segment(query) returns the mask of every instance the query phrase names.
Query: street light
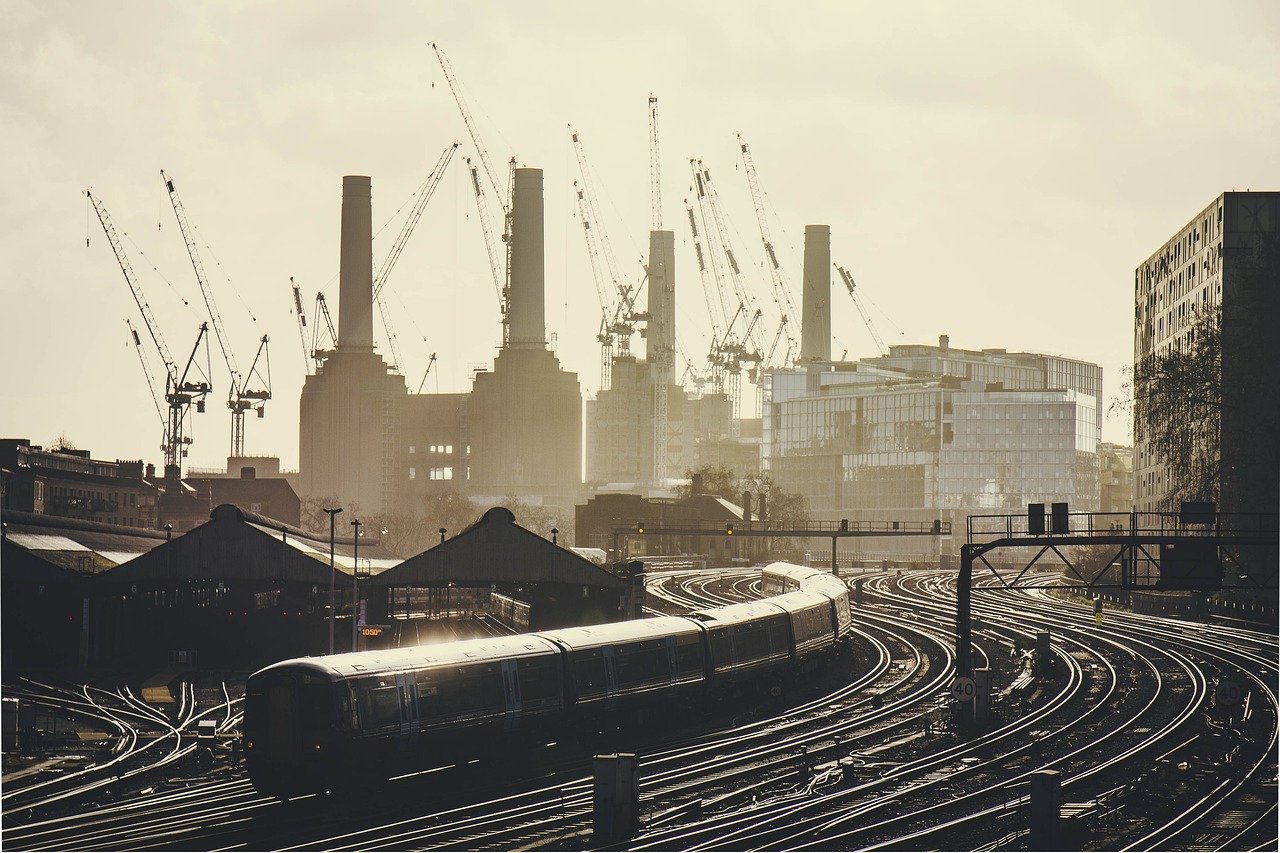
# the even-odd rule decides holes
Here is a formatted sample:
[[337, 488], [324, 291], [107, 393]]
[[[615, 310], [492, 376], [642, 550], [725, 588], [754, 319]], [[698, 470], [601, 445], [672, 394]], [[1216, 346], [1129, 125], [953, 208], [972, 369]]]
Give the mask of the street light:
[[362, 522], [354, 518], [350, 523], [354, 529], [353, 548], [353, 571], [352, 575], [353, 585], [352, 641], [352, 651], [356, 652], [358, 631], [357, 627], [359, 606], [358, 583], [359, 564], [358, 559], [358, 541]]
[[330, 655], [334, 654], [335, 614], [335, 561], [334, 557], [335, 543], [335, 521], [336, 515], [343, 512], [342, 508], [329, 508], [321, 510], [330, 516], [330, 565], [331, 571], [329, 597], [329, 638], [328, 651]]

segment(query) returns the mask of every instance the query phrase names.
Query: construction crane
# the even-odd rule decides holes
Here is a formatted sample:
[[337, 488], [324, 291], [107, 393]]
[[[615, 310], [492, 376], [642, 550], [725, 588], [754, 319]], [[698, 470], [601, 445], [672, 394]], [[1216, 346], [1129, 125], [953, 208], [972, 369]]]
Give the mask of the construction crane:
[[516, 160], [514, 156], [508, 160], [508, 177], [504, 191], [499, 185], [496, 174], [472, 116], [467, 106], [454, 72], [442, 49], [431, 43], [465, 124], [488, 182], [503, 211], [502, 239], [505, 244], [505, 270], [498, 270], [496, 248], [493, 243], [493, 229], [483, 197], [483, 193], [477, 170], [472, 168], [473, 185], [476, 195], [480, 218], [499, 294], [504, 346], [510, 342], [510, 305], [511, 245], [510, 237], [511, 223], [511, 211], [510, 198]]
[[798, 351], [798, 345], [789, 331], [788, 316], [798, 316], [783, 271], [777, 259], [771, 238], [761, 189], [748, 145], [739, 134], [737, 137], [755, 209], [761, 239], [764, 247], [773, 284], [775, 301], [782, 315], [782, 319], [768, 357], [764, 363], [769, 366], [777, 366], [772, 360], [780, 336], [786, 332], [788, 343], [788, 360], [792, 352]]
[[435, 191], [447, 167], [460, 143], [454, 142], [444, 150], [422, 188], [392, 247], [374, 278], [373, 287], [373, 297], [378, 307], [393, 360], [392, 371], [402, 372], [403, 360], [382, 292], [387, 280], [424, 210]]
[[[172, 471], [180, 472], [181, 459], [186, 456], [192, 439], [186, 432], [187, 415], [194, 404], [198, 412], [203, 412], [205, 398], [212, 388], [209, 378], [207, 324], [201, 324], [190, 355], [180, 371], [171, 355], [163, 336], [129, 262], [110, 216], [103, 204], [86, 189], [86, 196], [92, 204], [156, 349], [165, 367], [166, 379], [165, 400], [169, 411], [161, 446], [164, 457], [166, 475]], [[205, 344], [205, 363], [203, 370], [196, 360], [202, 340]], [[144, 360], [143, 365], [154, 402], [156, 393]], [[134, 332], [135, 345], [140, 345], [140, 337]], [[193, 369], [200, 379], [192, 377]]]
[[635, 299], [641, 286], [634, 286], [621, 274], [607, 234], [602, 226], [598, 203], [584, 146], [578, 133], [570, 126], [570, 133], [582, 179], [582, 185], [574, 184], [590, 260], [602, 309], [602, 322], [596, 339], [602, 344], [601, 373], [601, 390], [610, 387], [614, 345], [616, 340], [619, 356], [630, 356], [630, 339], [636, 328], [635, 322], [649, 319], [648, 315], [635, 311]]
[[323, 342], [321, 338], [322, 332], [327, 334], [330, 347], [337, 347], [337, 332], [323, 292], [317, 292], [315, 303], [315, 313], [319, 314], [324, 321], [323, 332], [320, 326], [313, 326], [312, 343], [312, 354], [318, 370], [323, 361], [323, 355], [326, 351], [322, 346]]
[[[706, 232], [709, 260], [722, 310], [726, 313], [724, 278], [731, 280], [738, 307], [726, 325], [724, 334], [713, 345], [709, 358], [714, 376], [723, 377], [723, 386], [730, 399], [734, 417], [740, 417], [740, 375], [743, 364], [759, 364], [763, 347], [759, 339], [758, 322], [762, 312], [754, 306], [728, 239], [728, 232], [709, 170], [699, 160], [690, 159], [698, 203], [704, 225], [709, 222]], [[749, 319], [746, 331], [740, 339], [733, 332], [738, 315]], [[752, 377], [758, 377], [758, 371], [752, 371]], [[722, 270], [721, 257], [727, 268]]]
[[649, 131], [651, 178], [651, 217], [653, 230], [662, 230], [661, 173], [659, 151], [659, 134], [657, 105], [658, 99], [651, 94], [648, 98], [649, 112]]
[[418, 388], [417, 393], [421, 393], [427, 377], [430, 373], [433, 366], [436, 362], [437, 358], [437, 354], [433, 352], [430, 357], [428, 364]]
[[130, 321], [126, 318], [126, 324], [130, 332], [132, 341], [138, 356], [153, 402], [155, 409], [163, 428], [166, 424], [166, 418], [162, 409], [150, 368], [147, 363], [142, 343], [140, 337]]
[[856, 285], [851, 276], [843, 267], [833, 263], [835, 267], [845, 284], [854, 303], [877, 347], [878, 354], [883, 355], [887, 354], [887, 349], [884, 342], [876, 330], [868, 314], [863, 307], [855, 292]]
[[[211, 288], [205, 275], [193, 234], [183, 205], [177, 194], [173, 181], [162, 169], [160, 173], [164, 182], [190, 257], [216, 336], [230, 375], [230, 386], [227, 404], [232, 416], [231, 457], [244, 457], [244, 414], [252, 407], [260, 418], [264, 417], [266, 400], [272, 399], [267, 334], [261, 337], [258, 349], [248, 373], [242, 376], [238, 369], [218, 312]], [[256, 375], [266, 388], [251, 389], [246, 386]], [[265, 375], [258, 367], [259, 361], [264, 358]]]
[[307, 373], [311, 373], [311, 364], [313, 357], [313, 351], [308, 350], [305, 333], [307, 323], [301, 300], [300, 290], [291, 275], [290, 280], [294, 304], [294, 308], [298, 322], [300, 341], [302, 347]]

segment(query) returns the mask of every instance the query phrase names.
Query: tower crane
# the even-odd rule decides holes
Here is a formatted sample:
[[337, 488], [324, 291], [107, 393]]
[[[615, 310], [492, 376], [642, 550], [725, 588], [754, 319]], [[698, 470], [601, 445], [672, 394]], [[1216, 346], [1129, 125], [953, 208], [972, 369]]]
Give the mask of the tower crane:
[[[337, 337], [337, 332], [323, 292], [317, 292], [315, 303], [315, 313], [319, 314], [324, 321], [324, 332], [327, 332], [330, 347], [336, 347]], [[320, 326], [313, 326], [312, 341], [312, 354], [318, 370], [323, 361], [322, 354], [323, 353], [321, 336], [322, 332]]]
[[499, 186], [496, 174], [472, 116], [467, 107], [453, 69], [442, 49], [433, 42], [432, 46], [466, 126], [482, 168], [504, 214], [502, 239], [506, 246], [505, 270], [499, 271], [496, 260], [496, 248], [493, 244], [492, 226], [483, 197], [483, 193], [477, 170], [472, 168], [472, 179], [491, 265], [495, 272], [495, 282], [498, 286], [502, 321], [504, 346], [509, 343], [510, 331], [509, 300], [510, 296], [511, 252], [510, 230], [511, 226], [511, 186], [514, 175], [515, 157], [508, 159], [508, 178], [505, 192]]
[[430, 373], [433, 366], [436, 363], [437, 355], [434, 351], [430, 356], [428, 364], [417, 391], [420, 394], [427, 378]]
[[[713, 223], [707, 229], [709, 252], [722, 307], [725, 307], [723, 280], [727, 276], [732, 282], [737, 301], [735, 313], [718, 343], [713, 343], [712, 362], [726, 377], [726, 386], [733, 408], [734, 417], [740, 417], [740, 374], [743, 363], [757, 364], [761, 361], [760, 351], [763, 347], [757, 327], [761, 312], [754, 305], [729, 242], [727, 229], [710, 173], [700, 160], [690, 159], [699, 206], [704, 224]], [[740, 340], [733, 334], [733, 326], [738, 315], [750, 317], [746, 331]], [[727, 272], [720, 268], [720, 255], [728, 266]]]
[[394, 363], [391, 367], [392, 371], [403, 372], [403, 361], [382, 292], [387, 280], [428, 202], [434, 193], [447, 167], [460, 143], [454, 142], [444, 150], [421, 190], [393, 245], [374, 278], [373, 295], [381, 316]]
[[845, 269], [837, 264], [833, 264], [844, 282], [853, 301], [876, 345], [878, 354], [883, 355], [887, 354], [887, 349], [882, 339], [876, 330], [868, 314], [863, 307], [855, 292], [856, 285], [851, 276]]
[[798, 346], [788, 327], [788, 316], [798, 316], [783, 271], [779, 263], [772, 243], [763, 200], [763, 195], [748, 145], [739, 134], [737, 137], [754, 205], [761, 238], [767, 258], [769, 270], [773, 283], [775, 300], [782, 314], [782, 319], [765, 365], [773, 366], [772, 358], [781, 335], [786, 333], [788, 342], [787, 352], [789, 361], [791, 352], [798, 351]]
[[[579, 134], [570, 126], [570, 133], [582, 179], [582, 185], [574, 184], [593, 272], [602, 309], [602, 321], [597, 337], [602, 345], [601, 374], [601, 389], [610, 387], [613, 353], [616, 340], [620, 356], [630, 356], [630, 339], [635, 330], [635, 322], [647, 319], [649, 315], [636, 312], [634, 302], [639, 288], [628, 282], [620, 272], [606, 232], [602, 226], [599, 208], [584, 147]], [[606, 274], [609, 284], [605, 285]]]
[[[148, 332], [165, 367], [166, 377], [165, 401], [168, 407], [168, 415], [161, 446], [167, 476], [171, 472], [180, 473], [181, 459], [186, 456], [193, 439], [186, 433], [186, 418], [193, 403], [198, 413], [204, 411], [205, 396], [213, 389], [209, 379], [207, 324], [201, 324], [190, 355], [180, 371], [174, 361], [125, 253], [111, 218], [104, 205], [86, 189], [86, 195], [93, 207], [142, 316]], [[203, 369], [196, 360], [202, 340], [205, 344], [205, 364]], [[148, 371], [148, 384], [154, 400], [157, 396]], [[140, 338], [134, 331], [133, 336], [141, 357]], [[200, 378], [193, 377], [193, 370]]]
[[[178, 196], [173, 182], [162, 169], [160, 173], [164, 182], [190, 257], [216, 336], [230, 375], [230, 386], [227, 405], [232, 415], [231, 457], [244, 457], [244, 414], [252, 407], [260, 419], [265, 414], [265, 402], [271, 398], [271, 386], [267, 335], [262, 336], [249, 372], [242, 376], [238, 369], [218, 312], [211, 288], [207, 280], [185, 209]], [[266, 388], [251, 389], [246, 386], [256, 375]], [[267, 356], [263, 362], [265, 375], [258, 368], [259, 360]]]
[[298, 321], [299, 334], [304, 357], [304, 362], [307, 367], [307, 372], [311, 373], [310, 366], [313, 358], [312, 351], [308, 350], [305, 334], [305, 329], [307, 325], [306, 317], [303, 309], [299, 287], [291, 275], [290, 279], [295, 311]]
[[147, 362], [140, 337], [130, 321], [126, 317], [126, 324], [128, 328], [144, 374], [157, 414], [163, 427], [166, 423], [166, 419], [161, 407], [154, 380]]

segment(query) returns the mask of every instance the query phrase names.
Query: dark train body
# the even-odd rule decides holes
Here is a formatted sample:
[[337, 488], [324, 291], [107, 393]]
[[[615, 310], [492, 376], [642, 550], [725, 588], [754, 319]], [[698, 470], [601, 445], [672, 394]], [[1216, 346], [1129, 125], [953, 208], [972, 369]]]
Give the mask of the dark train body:
[[751, 682], [776, 679], [811, 666], [837, 648], [850, 626], [847, 590], [842, 582], [819, 570], [779, 563], [764, 568], [763, 580], [769, 599], [696, 611], [685, 617], [667, 617], [398, 649], [287, 660], [265, 668], [248, 678], [244, 712], [244, 752], [248, 773], [257, 791], [281, 796], [364, 787], [406, 773], [536, 741], [539, 736], [560, 738], [620, 719], [641, 717], [656, 705], [668, 711], [687, 702], [728, 695]]

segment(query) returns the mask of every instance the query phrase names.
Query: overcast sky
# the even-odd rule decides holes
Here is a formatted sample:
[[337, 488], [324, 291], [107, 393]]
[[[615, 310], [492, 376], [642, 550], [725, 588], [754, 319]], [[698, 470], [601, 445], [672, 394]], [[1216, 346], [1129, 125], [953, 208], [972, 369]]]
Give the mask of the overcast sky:
[[[491, 364], [501, 336], [498, 303], [462, 158], [475, 152], [431, 44], [446, 51], [494, 164], [510, 158], [545, 170], [547, 325], [563, 363], [593, 395], [600, 379], [596, 329], [601, 312], [572, 189], [579, 174], [568, 126], [580, 132], [613, 254], [634, 280], [650, 226], [648, 96], [658, 97], [664, 225], [677, 233], [678, 375], [687, 359], [701, 366], [711, 330], [685, 215], [692, 157], [711, 169], [746, 278], [766, 312], [776, 312], [736, 133], [750, 145], [774, 240], [798, 305], [804, 225], [830, 224], [833, 260], [851, 271], [873, 326], [886, 343], [934, 343], [946, 333], [955, 347], [1051, 352], [1102, 364], [1108, 407], [1132, 358], [1133, 269], [1225, 189], [1279, 189], [1280, 3], [1252, 2], [702, 3], [427, 2], [113, 3], [0, 0], [0, 318], [0, 434], [48, 445], [61, 434], [96, 458], [161, 460], [161, 426], [125, 322], [143, 322], [84, 192], [89, 187], [110, 213], [171, 352], [184, 362], [206, 309], [158, 171], [168, 172], [201, 239], [201, 256], [239, 369], [246, 372], [262, 335], [268, 335], [273, 397], [263, 419], [247, 419], [246, 450], [297, 468], [298, 399], [307, 368], [289, 281], [298, 282], [310, 324], [319, 290], [336, 312], [341, 176], [372, 176], [375, 267], [391, 247], [412, 197], [450, 142], [463, 143], [386, 286], [409, 389], [416, 391], [433, 351], [439, 356], [423, 391], [469, 391], [472, 369]], [[230, 444], [226, 366], [213, 342], [214, 393], [206, 413], [196, 416], [188, 467], [224, 467]], [[837, 278], [833, 295], [833, 355], [873, 356], [873, 337]], [[1128, 416], [1111, 415], [1103, 439], [1129, 443]]]

